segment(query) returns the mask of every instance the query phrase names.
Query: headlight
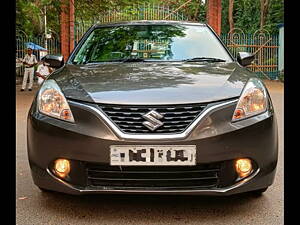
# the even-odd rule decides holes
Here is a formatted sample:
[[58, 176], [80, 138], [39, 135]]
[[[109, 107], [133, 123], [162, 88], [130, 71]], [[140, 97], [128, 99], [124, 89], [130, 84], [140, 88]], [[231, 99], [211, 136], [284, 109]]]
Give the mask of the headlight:
[[68, 103], [67, 102], [61, 90], [57, 84], [54, 80], [46, 80], [43, 84], [39, 92], [38, 97], [38, 111], [49, 116], [70, 122], [74, 122], [74, 119]]
[[265, 88], [262, 82], [258, 79], [254, 78], [250, 78], [245, 87], [240, 97], [237, 105], [233, 115], [232, 121], [235, 121], [247, 118], [265, 112], [267, 109], [267, 93]]

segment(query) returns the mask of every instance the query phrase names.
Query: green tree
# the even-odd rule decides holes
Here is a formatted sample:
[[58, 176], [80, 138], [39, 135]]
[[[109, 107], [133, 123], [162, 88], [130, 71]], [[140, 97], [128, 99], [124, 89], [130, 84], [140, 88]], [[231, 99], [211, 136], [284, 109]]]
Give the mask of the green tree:
[[[43, 14], [45, 5], [47, 12], [47, 23], [48, 31], [51, 30], [58, 34], [60, 33], [60, 0], [16, 0], [16, 26], [18, 30], [23, 30], [28, 36], [36, 36], [41, 35], [44, 31], [44, 19]], [[77, 20], [90, 21], [102, 14], [109, 9], [128, 7], [134, 5], [147, 3], [154, 4], [163, 4], [170, 7], [172, 9], [176, 9], [188, 1], [189, 0], [104, 0], [75, 0], [75, 16]], [[252, 33], [260, 28], [260, 15], [261, 9], [260, 4], [260, 0], [235, 0], [233, 10], [233, 21], [236, 28], [242, 28], [247, 33]], [[264, 26], [263, 28], [272, 33], [278, 32], [277, 24], [283, 23], [284, 8], [283, 10], [284, 0], [269, 0], [268, 8]], [[206, 4], [200, 0], [192, 0], [178, 11], [187, 16], [189, 21], [190, 20], [205, 22], [206, 20]], [[222, 33], [228, 33], [230, 29], [228, 21], [228, 0], [222, 0]]]
[[[246, 33], [253, 33], [260, 28], [260, 24], [261, 20], [260, 17], [261, 11], [260, 0], [234, 0], [233, 16], [234, 24], [236, 28], [240, 28]], [[278, 32], [277, 24], [283, 23], [284, 7], [284, 0], [269, 0], [268, 8], [265, 22], [263, 28], [274, 34]], [[228, 0], [222, 0], [222, 33], [228, 33], [230, 29], [228, 22], [228, 6], [229, 8]]]
[[[148, 4], [159, 4], [167, 6], [174, 10], [176, 9], [188, 1], [189, 0], [163, 0], [165, 1], [157, 0], [110, 0], [112, 1], [106, 0], [76, 0], [75, 7], [81, 10], [76, 10], [76, 16], [83, 21], [90, 20], [99, 16], [99, 14], [104, 13], [109, 9], [124, 8], [130, 6]], [[205, 5], [202, 1], [198, 0], [190, 0], [192, 1], [185, 5], [179, 11], [185, 14], [188, 18], [188, 20], [195, 21], [205, 21], [206, 9]]]
[[[28, 36], [37, 36], [43, 34], [44, 30], [44, 6], [46, 6], [47, 16], [47, 30], [55, 31], [56, 35], [60, 33], [60, 15], [61, 7], [60, 9], [61, 0], [16, 0], [16, 25], [18, 30], [23, 30]], [[75, 16], [77, 20], [86, 21], [93, 21], [93, 19], [104, 13], [109, 9], [124, 8], [134, 5], [151, 4], [163, 4], [170, 7], [172, 9], [176, 9], [188, 1], [189, 0], [167, 0], [163, 1], [157, 0], [74, 0], [75, 12]], [[199, 0], [192, 0], [179, 10], [188, 17], [188, 20], [199, 21], [205, 21], [206, 11], [205, 4]]]
[[272, 33], [277, 33], [278, 31], [278, 24], [283, 23], [284, 21], [284, 0], [271, 0], [271, 2], [269, 6], [269, 12], [266, 19], [266, 23], [264, 27], [266, 29]]
[[60, 1], [56, 0], [16, 0], [16, 26], [17, 30], [21, 30], [25, 32], [29, 36], [36, 36], [41, 35], [44, 31], [44, 6], [46, 6], [47, 24], [47, 28], [54, 31], [59, 32], [59, 19], [60, 5]]

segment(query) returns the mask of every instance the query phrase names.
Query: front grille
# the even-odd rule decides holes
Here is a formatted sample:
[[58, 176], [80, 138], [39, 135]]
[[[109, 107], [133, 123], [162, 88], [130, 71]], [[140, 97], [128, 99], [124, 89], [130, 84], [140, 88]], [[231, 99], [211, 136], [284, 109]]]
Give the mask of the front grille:
[[[111, 105], [106, 105], [102, 104], [98, 105], [102, 110], [110, 119], [113, 122], [125, 133], [143, 134], [152, 133], [182, 133], [198, 116], [203, 110], [207, 106], [204, 104], [176, 105], [172, 105], [144, 106], [139, 106]], [[158, 120], [164, 124], [155, 130], [152, 131], [142, 124], [147, 120], [141, 117], [152, 110], [154, 110], [164, 117]]]
[[121, 167], [93, 164], [87, 164], [88, 186], [97, 187], [132, 188], [153, 189], [157, 188], [162, 189], [191, 189], [195, 188], [196, 189], [217, 187], [219, 182], [220, 164], [204, 164], [190, 167], [176, 166], [170, 166], [166, 167], [162, 166], [156, 167], [139, 167], [135, 166], [129, 167]]

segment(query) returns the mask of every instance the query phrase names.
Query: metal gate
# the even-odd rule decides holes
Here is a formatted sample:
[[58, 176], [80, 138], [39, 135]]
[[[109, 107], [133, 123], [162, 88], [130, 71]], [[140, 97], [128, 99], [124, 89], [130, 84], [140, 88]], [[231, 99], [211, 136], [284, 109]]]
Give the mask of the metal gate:
[[240, 28], [235, 28], [227, 34], [220, 36], [235, 58], [238, 52], [244, 52], [244, 51], [253, 53], [255, 55], [255, 59], [253, 63], [247, 67], [252, 71], [257, 73], [260, 78], [267, 79], [278, 79], [279, 74], [278, 65], [278, 50], [279, 46], [278, 41], [278, 35], [271, 35], [268, 31], [264, 30], [258, 30], [253, 34], [245, 34]]
[[[43, 47], [47, 49], [46, 55], [47, 54], [60, 54], [60, 44], [59, 37], [56, 35], [52, 35], [51, 38], [47, 38], [42, 34], [36, 37], [29, 37], [25, 32], [18, 30], [16, 32], [16, 75], [19, 76], [23, 76], [24, 72], [24, 67], [22, 63], [21, 62], [22, 59], [24, 59], [26, 53], [26, 43], [28, 42], [32, 42]], [[41, 58], [42, 54], [38, 51], [33, 51], [33, 54], [36, 55], [38, 60]]]
[[189, 3], [191, 1], [187, 1], [186, 3], [176, 9], [171, 8], [168, 6], [155, 4], [145, 3], [141, 5], [130, 6], [123, 8], [119, 8], [113, 9], [100, 13], [99, 17], [95, 18], [90, 21], [81, 21], [77, 19], [75, 23], [75, 46], [87, 30], [94, 24], [102, 24], [112, 22], [117, 22], [139, 20], [168, 20], [183, 21], [187, 21], [188, 19], [180, 10], [184, 5]]

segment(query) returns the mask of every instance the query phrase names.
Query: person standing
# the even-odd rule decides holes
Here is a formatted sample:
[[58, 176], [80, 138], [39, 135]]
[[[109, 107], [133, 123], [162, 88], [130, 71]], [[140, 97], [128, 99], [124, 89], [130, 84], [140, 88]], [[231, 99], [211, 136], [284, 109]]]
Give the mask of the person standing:
[[32, 54], [32, 49], [30, 48], [27, 49], [27, 53], [25, 56], [23, 60], [23, 64], [25, 65], [25, 68], [23, 80], [21, 92], [25, 90], [28, 78], [29, 75], [29, 85], [28, 90], [30, 91], [32, 90], [34, 74], [34, 67], [37, 63], [37, 61], [36, 56]]
[[52, 71], [52, 70], [49, 66], [48, 62], [47, 64], [43, 59], [42, 64], [39, 65], [37, 69], [36, 74], [38, 78], [38, 84], [41, 85], [47, 77]]

